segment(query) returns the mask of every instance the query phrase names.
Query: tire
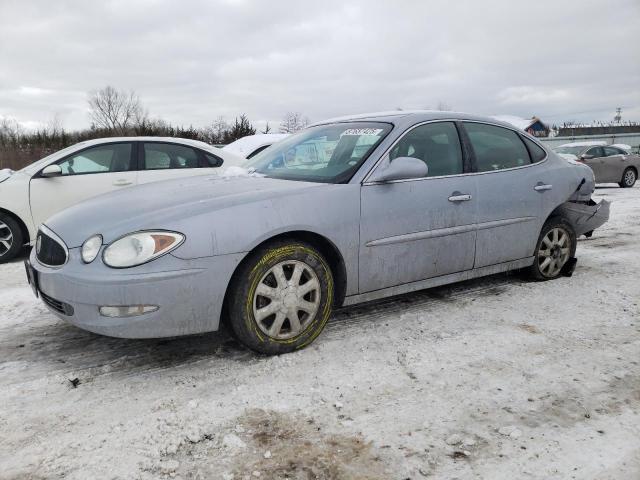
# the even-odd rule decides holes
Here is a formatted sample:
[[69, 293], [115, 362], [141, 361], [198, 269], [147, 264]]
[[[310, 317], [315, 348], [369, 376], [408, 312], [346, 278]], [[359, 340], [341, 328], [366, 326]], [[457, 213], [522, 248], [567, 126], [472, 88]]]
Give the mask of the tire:
[[23, 236], [21, 228], [14, 218], [8, 215], [0, 213], [0, 264], [5, 263], [13, 259], [22, 251], [23, 243]]
[[291, 352], [309, 345], [322, 331], [331, 314], [334, 297], [334, 282], [332, 272], [325, 258], [312, 246], [302, 242], [285, 240], [272, 243], [252, 253], [240, 267], [233, 278], [225, 307], [225, 320], [241, 343], [257, 352], [267, 354], [279, 354]]
[[629, 188], [633, 187], [636, 182], [637, 178], [637, 173], [632, 167], [627, 167], [623, 173], [619, 186], [623, 188]]
[[552, 280], [557, 278], [563, 274], [563, 270], [569, 261], [574, 257], [576, 248], [576, 235], [574, 229], [568, 221], [561, 217], [552, 217], [544, 224], [537, 242], [534, 254], [534, 262], [530, 269], [530, 275], [536, 280], [541, 281]]

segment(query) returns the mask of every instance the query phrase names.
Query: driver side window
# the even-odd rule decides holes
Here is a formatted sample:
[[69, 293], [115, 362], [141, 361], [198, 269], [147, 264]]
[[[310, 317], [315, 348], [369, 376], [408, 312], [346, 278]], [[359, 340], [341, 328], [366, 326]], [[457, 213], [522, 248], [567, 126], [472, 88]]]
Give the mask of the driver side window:
[[603, 148], [601, 147], [596, 147], [589, 149], [586, 153], [587, 155], [591, 155], [594, 158], [599, 158], [604, 156]]
[[389, 155], [391, 161], [399, 157], [412, 157], [424, 161], [428, 168], [428, 177], [463, 174], [463, 162], [462, 151], [456, 125], [452, 122], [438, 122], [425, 124], [412, 129], [393, 147]]
[[102, 145], [87, 149], [69, 157], [58, 163], [64, 176], [83, 174], [89, 174], [115, 172], [129, 171], [131, 166], [131, 143], [112, 144]]

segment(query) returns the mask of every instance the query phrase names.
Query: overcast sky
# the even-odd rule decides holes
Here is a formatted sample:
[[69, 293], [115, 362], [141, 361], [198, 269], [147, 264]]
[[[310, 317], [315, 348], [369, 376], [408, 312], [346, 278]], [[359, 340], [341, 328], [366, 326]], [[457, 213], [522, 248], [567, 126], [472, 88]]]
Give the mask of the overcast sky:
[[137, 92], [151, 115], [178, 124], [205, 126], [221, 114], [229, 120], [243, 112], [260, 127], [268, 119], [275, 127], [286, 111], [300, 111], [314, 121], [345, 114], [394, 109], [435, 108], [440, 101], [459, 111], [487, 114], [537, 115], [549, 122], [611, 120], [618, 106], [623, 108], [623, 118], [640, 121], [640, 0], [513, 1], [474, 0], [470, 1], [226, 0], [177, 1], [126, 0], [122, 1], [0, 0], [0, 116], [12, 117], [28, 127], [48, 122], [57, 114], [67, 129], [88, 127], [87, 92], [108, 85]]

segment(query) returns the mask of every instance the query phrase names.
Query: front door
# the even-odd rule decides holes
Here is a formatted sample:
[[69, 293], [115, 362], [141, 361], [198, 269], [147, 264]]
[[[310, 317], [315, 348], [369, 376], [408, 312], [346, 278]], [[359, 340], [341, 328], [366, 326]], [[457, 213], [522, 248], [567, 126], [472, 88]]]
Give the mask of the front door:
[[75, 153], [57, 162], [63, 172], [60, 176], [45, 178], [36, 173], [30, 182], [30, 204], [33, 221], [36, 228], [54, 214], [94, 196], [135, 185], [137, 181], [137, 173], [135, 169], [135, 157], [131, 142], [118, 142], [94, 146]]
[[605, 156], [603, 147], [597, 146], [587, 150], [581, 160], [592, 169], [597, 183], [601, 183], [606, 182], [607, 175], [605, 165]]
[[362, 293], [471, 269], [473, 265], [475, 251], [476, 188], [474, 175], [464, 175], [465, 171], [462, 150], [456, 125], [452, 122], [433, 122], [414, 127], [405, 134], [389, 153], [389, 161], [393, 162], [394, 158], [409, 156], [423, 160], [428, 166], [428, 177], [420, 179], [410, 179], [378, 184], [364, 184], [361, 190], [361, 212], [359, 270], [359, 288]]

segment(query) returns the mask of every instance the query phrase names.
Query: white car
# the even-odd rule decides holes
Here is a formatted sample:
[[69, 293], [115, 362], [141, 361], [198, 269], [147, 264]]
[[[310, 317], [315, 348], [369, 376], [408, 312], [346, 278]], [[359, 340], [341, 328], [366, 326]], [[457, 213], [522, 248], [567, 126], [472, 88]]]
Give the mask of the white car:
[[241, 166], [245, 160], [234, 154], [195, 140], [157, 137], [117, 137], [91, 140], [79, 143], [59, 151], [18, 171], [0, 170], [0, 263], [4, 263], [15, 257], [25, 245], [34, 243], [39, 225], [55, 213], [97, 195], [131, 186], [173, 178], [217, 173], [219, 166]]
[[273, 144], [289, 136], [291, 134], [257, 134], [253, 135], [249, 135], [241, 138], [223, 147], [223, 150], [233, 153], [247, 159], [249, 159], [261, 152]]

